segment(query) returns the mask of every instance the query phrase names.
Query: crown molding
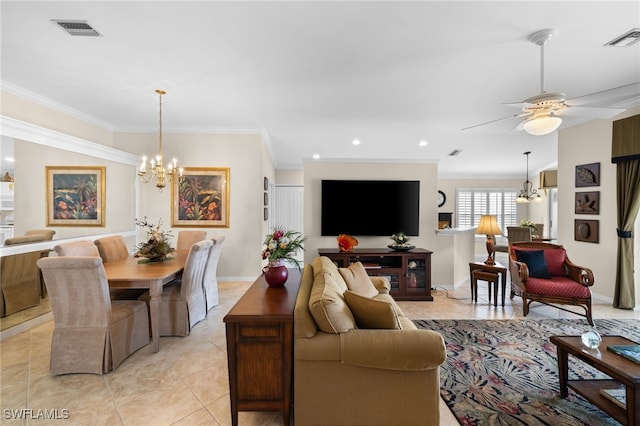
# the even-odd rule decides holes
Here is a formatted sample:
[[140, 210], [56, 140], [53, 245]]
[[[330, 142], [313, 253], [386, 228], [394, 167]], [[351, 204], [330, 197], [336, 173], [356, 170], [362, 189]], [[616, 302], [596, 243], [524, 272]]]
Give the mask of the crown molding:
[[0, 115], [0, 133], [4, 136], [39, 144], [72, 152], [134, 166], [139, 165], [139, 156], [107, 146], [76, 137], [8, 117]]
[[21, 98], [72, 117], [112, 132], [114, 131], [113, 125], [109, 123], [87, 114], [54, 101], [48, 98], [3, 80], [0, 80], [0, 84], [2, 91], [17, 96]]

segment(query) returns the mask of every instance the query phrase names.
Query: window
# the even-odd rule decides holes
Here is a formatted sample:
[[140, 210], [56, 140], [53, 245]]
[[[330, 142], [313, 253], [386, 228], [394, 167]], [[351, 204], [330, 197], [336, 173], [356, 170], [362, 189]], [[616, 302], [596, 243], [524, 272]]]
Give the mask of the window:
[[517, 226], [517, 206], [515, 202], [517, 191], [511, 188], [458, 188], [456, 191], [456, 227], [477, 227], [481, 215], [489, 214], [496, 215], [500, 227], [505, 233], [507, 226]]

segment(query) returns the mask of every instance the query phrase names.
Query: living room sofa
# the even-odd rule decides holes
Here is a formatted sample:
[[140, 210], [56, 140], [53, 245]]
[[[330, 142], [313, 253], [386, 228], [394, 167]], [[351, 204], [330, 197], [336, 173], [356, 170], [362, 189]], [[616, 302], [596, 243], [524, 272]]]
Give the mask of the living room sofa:
[[[405, 316], [389, 294], [389, 281], [383, 277], [367, 277], [362, 264], [340, 269], [327, 257], [316, 257], [312, 263], [305, 266], [294, 310], [294, 395], [295, 425], [439, 425], [439, 366], [446, 360], [446, 348], [442, 336], [435, 331], [419, 329]], [[362, 296], [357, 281], [366, 280], [377, 293], [371, 297]]]

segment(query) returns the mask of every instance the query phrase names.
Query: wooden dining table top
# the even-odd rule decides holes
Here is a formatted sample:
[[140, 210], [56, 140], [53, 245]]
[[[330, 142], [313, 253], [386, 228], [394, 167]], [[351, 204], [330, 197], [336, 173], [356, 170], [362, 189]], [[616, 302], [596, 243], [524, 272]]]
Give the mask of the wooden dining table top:
[[189, 250], [179, 250], [172, 253], [171, 258], [162, 262], [146, 263], [138, 263], [143, 258], [137, 258], [131, 256], [121, 260], [113, 261], [104, 263], [105, 272], [108, 280], [113, 281], [125, 280], [128, 281], [140, 281], [159, 280], [171, 277], [184, 268]]

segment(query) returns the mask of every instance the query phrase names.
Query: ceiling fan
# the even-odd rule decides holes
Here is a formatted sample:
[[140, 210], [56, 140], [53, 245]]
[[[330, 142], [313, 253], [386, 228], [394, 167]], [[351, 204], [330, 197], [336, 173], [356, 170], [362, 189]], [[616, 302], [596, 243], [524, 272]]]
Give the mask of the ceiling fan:
[[608, 100], [620, 101], [640, 96], [640, 82], [634, 83], [566, 100], [566, 94], [559, 92], [545, 92], [544, 87], [544, 46], [553, 34], [553, 29], [545, 29], [534, 32], [527, 40], [541, 47], [540, 88], [540, 93], [517, 103], [506, 103], [502, 105], [520, 108], [521, 112], [487, 122], [460, 129], [465, 130], [497, 122], [502, 120], [514, 118], [525, 118], [513, 130], [524, 130], [531, 135], [546, 135], [556, 130], [563, 122], [562, 116], [580, 116], [592, 118], [611, 118], [625, 110], [625, 109], [600, 107], [585, 107], [579, 105], [592, 104]]

